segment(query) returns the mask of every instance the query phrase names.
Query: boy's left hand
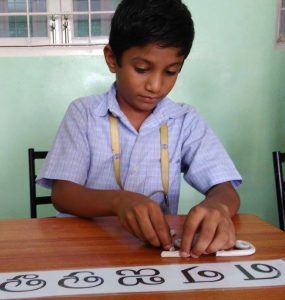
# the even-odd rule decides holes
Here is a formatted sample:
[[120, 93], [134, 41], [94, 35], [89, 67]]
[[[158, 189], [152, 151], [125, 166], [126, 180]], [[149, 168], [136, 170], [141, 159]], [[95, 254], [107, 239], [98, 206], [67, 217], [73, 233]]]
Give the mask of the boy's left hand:
[[[235, 215], [239, 207], [239, 197], [229, 181], [212, 187], [206, 194], [206, 198], [199, 204], [193, 207], [189, 212], [185, 221], [183, 231], [181, 247], [180, 251], [182, 256], [186, 257], [190, 256], [196, 258], [203, 254], [210, 254], [222, 249], [227, 249], [233, 247], [235, 242], [235, 229], [231, 218]], [[192, 242], [195, 234], [197, 234], [193, 246]]]

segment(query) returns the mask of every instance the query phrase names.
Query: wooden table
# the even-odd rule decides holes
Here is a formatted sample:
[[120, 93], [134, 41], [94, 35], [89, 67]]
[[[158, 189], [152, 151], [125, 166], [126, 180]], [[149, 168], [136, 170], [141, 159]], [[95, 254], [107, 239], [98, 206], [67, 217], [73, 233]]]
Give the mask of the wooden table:
[[[250, 241], [255, 245], [257, 250], [254, 255], [246, 257], [217, 257], [213, 255], [203, 256], [197, 259], [189, 258], [176, 258], [166, 259], [160, 257], [160, 249], [147, 246], [132, 236], [122, 228], [116, 217], [103, 217], [95, 219], [94, 221], [76, 218], [65, 218], [61, 219], [53, 218], [5, 220], [0, 221], [0, 272], [9, 272], [90, 268], [124, 266], [133, 266], [221, 262], [250, 260], [285, 259], [285, 233], [277, 228], [255, 216], [243, 214], [235, 217], [234, 222], [237, 232], [237, 238]], [[156, 293], [116, 294], [93, 296], [76, 296], [71, 299], [84, 299], [92, 297], [96, 299], [163, 299], [167, 300], [186, 299], [201, 299], [205, 300], [226, 299], [285, 299], [285, 286], [277, 287], [208, 290]], [[179, 232], [181, 232], [184, 216], [168, 216], [169, 224]], [[55, 297], [51, 299], [64, 299], [61, 297]]]

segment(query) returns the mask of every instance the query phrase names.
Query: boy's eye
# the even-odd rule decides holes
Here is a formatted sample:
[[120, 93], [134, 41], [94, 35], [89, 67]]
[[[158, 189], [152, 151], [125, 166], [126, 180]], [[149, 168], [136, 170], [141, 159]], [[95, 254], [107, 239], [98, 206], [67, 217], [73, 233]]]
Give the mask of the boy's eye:
[[145, 68], [139, 67], [135, 67], [135, 71], [139, 73], [144, 73], [148, 70]]
[[166, 74], [170, 76], [175, 76], [177, 73], [177, 71], [174, 71], [168, 70], [167, 69]]

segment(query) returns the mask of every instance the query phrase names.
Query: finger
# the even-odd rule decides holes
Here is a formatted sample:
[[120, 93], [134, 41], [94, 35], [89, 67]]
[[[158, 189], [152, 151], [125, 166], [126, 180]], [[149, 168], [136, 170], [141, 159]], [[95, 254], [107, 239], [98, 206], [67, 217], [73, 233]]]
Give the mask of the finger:
[[224, 222], [217, 227], [215, 235], [213, 240], [205, 251], [204, 253], [208, 254], [210, 253], [214, 253], [220, 250], [222, 250], [232, 248], [235, 242], [235, 229], [233, 224], [230, 219], [230, 222]]
[[189, 257], [190, 255], [190, 251], [193, 240], [195, 233], [198, 229], [203, 219], [203, 214], [196, 213], [194, 207], [189, 213], [185, 221], [183, 228], [182, 240], [181, 245], [180, 253], [182, 257]]
[[158, 210], [150, 210], [150, 219], [152, 223], [152, 225], [157, 235], [161, 245], [165, 250], [169, 250], [172, 246], [172, 239], [170, 233], [170, 229], [165, 217], [161, 211], [160, 207], [158, 207]]
[[224, 245], [226, 244], [228, 240], [228, 236], [227, 232], [226, 232], [219, 227], [218, 227], [212, 241], [210, 242], [208, 246], [204, 251], [203, 253], [206, 254], [214, 253], [218, 251], [219, 250], [224, 249]]
[[200, 226], [200, 233], [195, 244], [192, 248], [190, 253], [191, 257], [197, 258], [198, 257], [205, 253], [213, 241], [215, 237], [217, 226], [217, 224], [213, 221], [203, 219]]
[[[149, 203], [148, 206], [139, 206], [134, 209], [136, 220], [142, 234], [145, 240], [149, 242], [152, 246], [158, 247], [161, 245], [157, 234], [154, 228], [150, 219], [150, 213], [151, 209], [149, 209]], [[155, 209], [155, 208], [156, 207], [152, 208]]]
[[235, 227], [232, 221], [233, 220], [230, 220], [228, 228], [229, 230], [228, 235], [228, 239], [226, 243], [225, 243], [221, 249], [229, 249], [234, 247], [236, 239]]
[[123, 224], [124, 226], [128, 231], [139, 239], [145, 242], [146, 242], [146, 240], [143, 234], [137, 221], [135, 216], [133, 214], [129, 214], [125, 219], [125, 221]]

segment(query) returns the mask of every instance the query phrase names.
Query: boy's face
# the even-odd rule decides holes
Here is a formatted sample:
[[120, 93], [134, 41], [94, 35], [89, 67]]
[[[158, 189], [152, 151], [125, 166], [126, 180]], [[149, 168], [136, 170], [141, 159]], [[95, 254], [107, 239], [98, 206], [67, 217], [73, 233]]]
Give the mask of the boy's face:
[[116, 73], [117, 99], [121, 109], [127, 115], [131, 113], [138, 113], [145, 116], [149, 115], [160, 100], [166, 96], [170, 92], [174, 85], [184, 60], [184, 56], [179, 56], [179, 48], [169, 47], [162, 48], [155, 44], [149, 44], [141, 47], [133, 47], [125, 51], [122, 56], [120, 66], [118, 64], [111, 50], [110, 46], [106, 46], [104, 50], [105, 58], [111, 72]]

